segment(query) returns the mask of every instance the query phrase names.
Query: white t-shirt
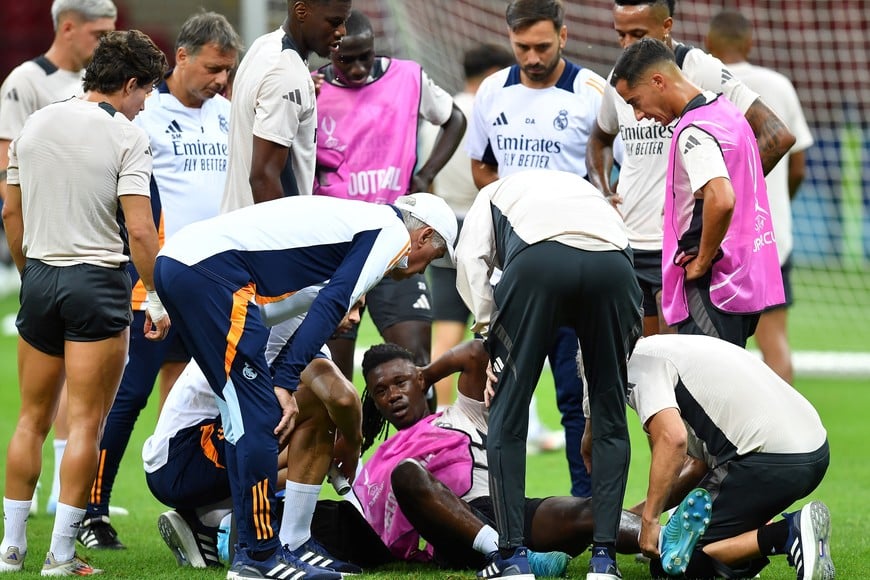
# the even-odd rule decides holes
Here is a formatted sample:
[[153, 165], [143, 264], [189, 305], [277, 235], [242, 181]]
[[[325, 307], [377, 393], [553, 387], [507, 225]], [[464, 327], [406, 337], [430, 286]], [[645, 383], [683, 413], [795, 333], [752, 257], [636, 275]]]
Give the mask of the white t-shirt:
[[51, 103], [83, 94], [82, 80], [84, 71], [73, 72], [59, 69], [44, 57], [40, 57], [23, 63], [10, 73], [0, 88], [0, 140], [12, 140], [18, 135], [26, 119], [34, 112]]
[[800, 393], [780, 378], [758, 358], [741, 348], [719, 339], [706, 336], [669, 334], [651, 336], [638, 341], [628, 365], [629, 405], [636, 410], [644, 426], [654, 414], [665, 409], [676, 408], [689, 428], [704, 444], [704, 454], [712, 467], [740, 455], [756, 452], [767, 453], [807, 453], [817, 450], [826, 439], [826, 432], [815, 409]]
[[[624, 200], [619, 208], [627, 227], [632, 248], [642, 250], [662, 250], [662, 218], [669, 147], [676, 121], [665, 127], [656, 121], [648, 119], [637, 121], [632, 107], [625, 102], [608, 81], [597, 120], [602, 130], [611, 135], [620, 135], [624, 142], [625, 154], [620, 170], [617, 192]], [[683, 74], [702, 89], [723, 94], [744, 113], [758, 97], [756, 93], [733, 77], [719, 60], [694, 47], [686, 54], [682, 68]]]
[[167, 90], [165, 83], [146, 100], [144, 109], [133, 121], [148, 133], [153, 151], [153, 179], [156, 184], [162, 209], [162, 234], [166, 239], [188, 224], [215, 216], [219, 213], [226, 180], [230, 110], [230, 101], [219, 95], [204, 101], [201, 108], [186, 107]]
[[519, 65], [514, 65], [492, 74], [482, 82], [475, 98], [471, 121], [467, 131], [466, 151], [472, 159], [498, 166], [498, 177], [504, 177], [522, 171], [533, 169], [559, 170], [574, 173], [582, 177], [586, 175], [586, 145], [595, 123], [596, 114], [600, 107], [605, 81], [594, 72], [566, 61], [565, 69], [556, 85], [542, 89], [530, 88], [521, 83]]
[[8, 183], [21, 186], [24, 227], [23, 248], [25, 256], [56, 266], [68, 266], [84, 263], [116, 269], [130, 260], [118, 217], [120, 203], [118, 197], [125, 195], [139, 195], [150, 197], [151, 153], [146, 133], [106, 103], [89, 102], [76, 97], [43, 107], [30, 116], [19, 135], [11, 144]]
[[484, 402], [472, 399], [458, 392], [455, 403], [447, 407], [439, 418], [435, 420], [433, 424], [440, 427], [451, 429], [465, 433], [470, 438], [470, 450], [473, 462], [472, 471], [472, 484], [470, 490], [460, 498], [467, 502], [477, 498], [489, 495], [489, 478], [485, 439], [488, 429], [487, 419], [488, 415]]
[[242, 59], [234, 81], [230, 125], [230, 152], [226, 185], [221, 210], [226, 212], [253, 204], [253, 194], [249, 182], [253, 151], [252, 135], [290, 149], [288, 162], [293, 174], [293, 191], [285, 191], [285, 195], [311, 195], [313, 186], [316, 157], [315, 133], [317, 121], [314, 84], [308, 67], [283, 29], [258, 37]]
[[[775, 71], [745, 62], [727, 64], [733, 75], [759, 94], [767, 106], [777, 114], [795, 137], [796, 141], [789, 153], [801, 152], [813, 145], [813, 138], [802, 110], [796, 91], [787, 77]], [[788, 155], [785, 155], [765, 178], [772, 215], [777, 248], [781, 265], [790, 256], [793, 246], [791, 203], [788, 185]]]

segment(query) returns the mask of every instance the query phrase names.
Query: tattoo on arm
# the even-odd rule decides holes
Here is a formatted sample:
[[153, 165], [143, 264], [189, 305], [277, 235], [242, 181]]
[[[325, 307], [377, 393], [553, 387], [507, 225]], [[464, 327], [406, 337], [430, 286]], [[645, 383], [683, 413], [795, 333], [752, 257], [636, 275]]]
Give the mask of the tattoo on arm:
[[795, 142], [795, 138], [776, 114], [759, 99], [755, 100], [747, 111], [745, 115], [756, 137], [764, 174], [767, 175], [777, 163], [789, 150]]

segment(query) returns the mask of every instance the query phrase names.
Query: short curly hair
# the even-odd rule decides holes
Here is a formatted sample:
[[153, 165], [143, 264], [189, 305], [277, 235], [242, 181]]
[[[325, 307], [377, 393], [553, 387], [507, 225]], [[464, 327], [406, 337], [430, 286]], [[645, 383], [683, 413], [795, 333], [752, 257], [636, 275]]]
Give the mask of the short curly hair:
[[86, 92], [93, 91], [105, 94], [112, 94], [122, 89], [129, 79], [135, 78], [139, 87], [156, 84], [163, 76], [167, 67], [167, 60], [163, 53], [147, 35], [137, 30], [109, 32], [102, 37], [94, 53], [92, 61], [86, 68], [83, 87]]

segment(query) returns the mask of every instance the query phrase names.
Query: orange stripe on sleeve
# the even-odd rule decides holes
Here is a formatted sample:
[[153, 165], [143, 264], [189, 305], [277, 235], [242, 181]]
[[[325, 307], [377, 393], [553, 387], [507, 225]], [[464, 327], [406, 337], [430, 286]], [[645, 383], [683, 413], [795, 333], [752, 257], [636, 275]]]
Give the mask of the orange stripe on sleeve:
[[255, 289], [252, 282], [246, 286], [236, 291], [233, 296], [233, 305], [230, 317], [230, 327], [226, 338], [227, 346], [225, 354], [225, 372], [227, 377], [229, 377], [230, 369], [236, 355], [238, 344], [243, 333], [246, 319], [248, 306], [255, 294]]
[[405, 245], [401, 251], [391, 260], [387, 269], [386, 272], [388, 272], [394, 268], [399, 261], [410, 253], [411, 245], [409, 240]]
[[204, 454], [217, 468], [225, 469], [225, 466], [221, 465], [218, 460], [219, 458], [218, 452], [211, 438], [215, 431], [215, 426], [214, 423], [200, 426], [201, 434], [201, 447]]

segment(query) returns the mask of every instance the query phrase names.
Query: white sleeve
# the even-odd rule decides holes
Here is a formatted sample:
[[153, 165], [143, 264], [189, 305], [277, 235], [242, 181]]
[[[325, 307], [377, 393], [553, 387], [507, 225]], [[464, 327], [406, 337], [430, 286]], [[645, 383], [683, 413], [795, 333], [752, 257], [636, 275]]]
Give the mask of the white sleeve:
[[679, 379], [679, 375], [675, 366], [668, 360], [662, 357], [639, 354], [635, 352], [629, 360], [628, 369], [629, 394], [628, 403], [637, 413], [645, 430], [648, 420], [663, 409], [674, 408], [679, 410], [679, 406], [676, 400], [675, 388]]
[[489, 145], [489, 125], [486, 120], [489, 108], [488, 92], [487, 87], [492, 84], [493, 76], [489, 76], [482, 84], [475, 96], [472, 111], [472, 115], [467, 128], [466, 135], [466, 151], [471, 160], [482, 160], [486, 150]]
[[687, 53], [682, 69], [688, 79], [703, 89], [719, 94], [724, 94], [744, 115], [749, 108], [759, 97], [758, 93], [752, 91], [749, 87], [732, 75], [725, 65], [718, 59], [695, 47]]
[[419, 111], [420, 116], [433, 125], [440, 126], [447, 122], [452, 113], [453, 103], [453, 99], [449, 94], [436, 84], [432, 80], [424, 71], [421, 71], [422, 76], [421, 81], [421, 97]]
[[143, 129], [132, 124], [124, 128], [126, 140], [122, 155], [117, 184], [117, 195], [140, 195], [150, 197], [150, 182], [152, 169], [153, 157], [148, 136]]
[[0, 139], [10, 141], [18, 136], [27, 118], [38, 109], [39, 102], [33, 84], [26, 79], [19, 69], [15, 69], [7, 78], [0, 88], [0, 105]]
[[614, 87], [610, 85], [608, 76], [608, 81], [606, 82], [599, 110], [596, 119], [599, 126], [604, 132], [613, 135], [617, 135], [619, 131], [619, 122], [616, 107], [616, 100], [620, 98]]
[[[253, 134], [263, 139], [290, 148], [299, 129], [302, 116], [310, 109], [310, 104], [305, 103], [309, 94], [308, 82], [312, 82], [309, 76], [303, 79], [282, 69], [267, 72], [258, 88], [255, 107]], [[292, 99], [287, 95], [294, 95]]]
[[723, 155], [718, 143], [710, 134], [694, 126], [689, 125], [679, 134], [677, 154], [681, 157], [682, 163], [686, 170], [693, 193], [697, 193], [701, 188], [714, 178], [723, 177], [730, 180], [730, 175], [727, 169]]
[[795, 138], [795, 143], [789, 153], [801, 152], [813, 145], [814, 141], [801, 106], [797, 93], [792, 84], [785, 78], [783, 100], [788, 102], [787, 110], [782, 113], [782, 119]]
[[490, 201], [487, 189], [495, 184], [491, 184], [480, 191], [465, 218], [456, 249], [456, 262], [457, 272], [456, 283], [458, 292], [476, 320], [471, 330], [486, 336], [494, 309], [494, 298], [490, 278], [496, 265], [496, 251], [493, 225], [490, 210]]

